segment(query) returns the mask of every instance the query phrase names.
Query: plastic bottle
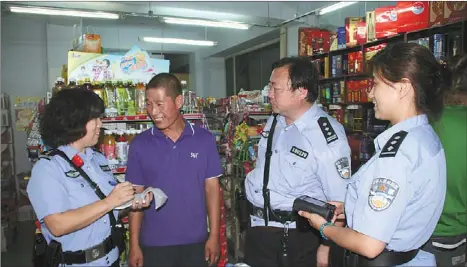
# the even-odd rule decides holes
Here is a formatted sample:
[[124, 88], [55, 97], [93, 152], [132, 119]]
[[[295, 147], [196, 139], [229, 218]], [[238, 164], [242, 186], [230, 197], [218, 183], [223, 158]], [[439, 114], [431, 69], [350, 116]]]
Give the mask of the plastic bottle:
[[103, 100], [105, 99], [105, 96], [104, 91], [102, 87], [99, 83], [100, 82], [93, 82], [92, 85], [92, 91], [95, 93]]
[[64, 78], [60, 77], [58, 77], [52, 90], [52, 94], [54, 95], [58, 92], [60, 91], [65, 87]]
[[128, 98], [127, 109], [127, 115], [133, 116], [131, 115], [136, 115], [135, 95], [135, 87], [130, 79], [126, 84], [127, 100]]
[[118, 137], [116, 141], [116, 155], [120, 165], [122, 166], [126, 166], [127, 162], [128, 154], [127, 156], [128, 150], [128, 143], [124, 136], [123, 135], [123, 131], [117, 131]]
[[116, 144], [114, 136], [113, 135], [112, 136], [113, 132], [109, 130], [105, 130], [104, 135], [104, 154], [107, 159], [108, 160], [112, 160], [116, 159]]
[[118, 115], [122, 116], [126, 115], [126, 114], [128, 107], [128, 97], [127, 93], [126, 88], [121, 81], [118, 81], [116, 84], [115, 88], [116, 90], [116, 106], [118, 114]]
[[76, 82], [76, 79], [72, 78], [71, 79], [70, 77], [69, 82], [68, 88], [70, 89], [74, 89], [78, 88], [78, 86]]
[[136, 114], [139, 115], [147, 115], [146, 106], [145, 85], [141, 82], [140, 81], [137, 85], [137, 86], [135, 89], [135, 96]]
[[104, 88], [105, 101], [107, 102], [105, 104], [106, 108], [105, 113], [107, 117], [115, 117], [117, 114], [117, 112], [115, 100], [115, 89], [111, 82], [112, 81], [106, 81]]
[[92, 90], [93, 88], [90, 78], [85, 78], [83, 86], [83, 88], [88, 90]]

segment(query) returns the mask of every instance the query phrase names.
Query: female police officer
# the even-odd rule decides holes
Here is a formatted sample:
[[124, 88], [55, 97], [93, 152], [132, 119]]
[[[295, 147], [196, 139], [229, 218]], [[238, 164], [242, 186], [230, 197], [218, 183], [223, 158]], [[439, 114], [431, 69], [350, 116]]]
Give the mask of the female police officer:
[[[300, 215], [306, 217], [314, 228], [319, 230], [322, 236], [330, 239], [340, 246], [357, 254], [348, 252], [346, 258], [348, 265], [365, 266], [436, 266], [434, 255], [420, 249], [432, 233], [443, 209], [446, 187], [446, 168], [444, 151], [436, 134], [429, 124], [428, 119], [438, 119], [443, 109], [443, 92], [449, 79], [446, 74], [448, 70], [438, 63], [428, 48], [412, 43], [400, 43], [386, 48], [376, 54], [372, 60], [374, 83], [370, 95], [375, 105], [375, 118], [389, 120], [392, 126], [375, 139], [375, 155], [353, 176], [354, 180], [349, 186], [345, 201], [345, 215], [349, 228], [335, 226], [318, 215], [300, 211]], [[338, 207], [336, 214], [343, 214], [343, 203], [334, 202]]]
[[[102, 123], [100, 119], [104, 111], [103, 101], [92, 91], [81, 89], [66, 89], [57, 93], [46, 107], [40, 123], [40, 130], [44, 142], [48, 147], [62, 151], [72, 162], [77, 168], [72, 167], [70, 163], [59, 155], [42, 158], [34, 165], [30, 181], [27, 188], [29, 198], [40, 223], [42, 232], [48, 244], [60, 244], [63, 252], [63, 259], [56, 263], [77, 266], [118, 266], [119, 251], [111, 234], [111, 224], [115, 224], [118, 212], [113, 209], [131, 200], [134, 196], [133, 186], [127, 182], [115, 185], [115, 180], [103, 155], [91, 149], [98, 141]], [[78, 168], [81, 168], [92, 182], [94, 182], [105, 196], [101, 199], [96, 193], [93, 185], [80, 175]], [[149, 204], [152, 196], [148, 196], [144, 204], [133, 204], [133, 208], [140, 208]]]

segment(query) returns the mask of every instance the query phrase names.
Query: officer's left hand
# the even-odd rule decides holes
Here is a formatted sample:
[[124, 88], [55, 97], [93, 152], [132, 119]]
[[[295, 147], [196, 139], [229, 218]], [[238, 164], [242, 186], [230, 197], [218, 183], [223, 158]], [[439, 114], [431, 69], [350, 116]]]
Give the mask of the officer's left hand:
[[150, 206], [151, 202], [153, 198], [153, 196], [152, 192], [148, 192], [150, 193], [146, 194], [145, 198], [142, 202], [136, 199], [134, 200], [132, 204], [132, 208], [133, 210], [137, 210], [145, 208], [149, 206]]
[[323, 217], [317, 214], [307, 212], [303, 211], [299, 211], [298, 214], [303, 217], [306, 218], [312, 227], [318, 230], [321, 226], [323, 224], [327, 222]]
[[205, 258], [208, 263], [209, 266], [216, 264], [219, 258], [220, 249], [219, 238], [213, 237], [209, 237], [206, 243], [205, 248]]

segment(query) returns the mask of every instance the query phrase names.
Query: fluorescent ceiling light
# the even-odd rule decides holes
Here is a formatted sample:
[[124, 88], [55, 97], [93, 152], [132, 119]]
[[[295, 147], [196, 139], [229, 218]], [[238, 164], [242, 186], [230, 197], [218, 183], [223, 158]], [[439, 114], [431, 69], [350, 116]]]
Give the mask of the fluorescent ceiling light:
[[242, 23], [226, 21], [213, 21], [205, 20], [193, 19], [175, 18], [167, 17], [163, 17], [162, 20], [166, 23], [172, 24], [191, 25], [199, 26], [212, 27], [228, 28], [245, 30], [249, 29], [249, 25]]
[[160, 43], [171, 44], [183, 44], [187, 45], [208, 46], [215, 46], [217, 43], [213, 41], [199, 40], [180, 39], [174, 38], [169, 38], [149, 37], [143, 37], [142, 40], [146, 42]]
[[102, 12], [98, 11], [92, 12], [94, 11], [85, 11], [65, 9], [46, 8], [42, 7], [30, 7], [10, 6], [9, 8], [11, 12], [18, 13], [37, 14], [44, 15], [48, 15], [55, 16], [53, 15], [62, 16], [83, 17], [87, 18], [110, 19], [119, 19], [119, 15], [114, 13]]
[[337, 10], [351, 5], [357, 3], [357, 1], [352, 1], [354, 2], [348, 1], [350, 2], [344, 1], [343, 2], [339, 2], [335, 4], [325, 7], [319, 10], [318, 16], [319, 15], [323, 15]]

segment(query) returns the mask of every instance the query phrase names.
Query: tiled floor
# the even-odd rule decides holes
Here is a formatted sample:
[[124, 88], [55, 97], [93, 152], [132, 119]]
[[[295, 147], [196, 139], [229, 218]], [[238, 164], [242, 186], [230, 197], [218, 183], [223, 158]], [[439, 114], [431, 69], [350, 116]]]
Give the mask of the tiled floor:
[[31, 267], [32, 265], [34, 234], [35, 228], [34, 221], [19, 222], [16, 238], [11, 246], [7, 248], [7, 251], [1, 253], [1, 266], [22, 267]]

